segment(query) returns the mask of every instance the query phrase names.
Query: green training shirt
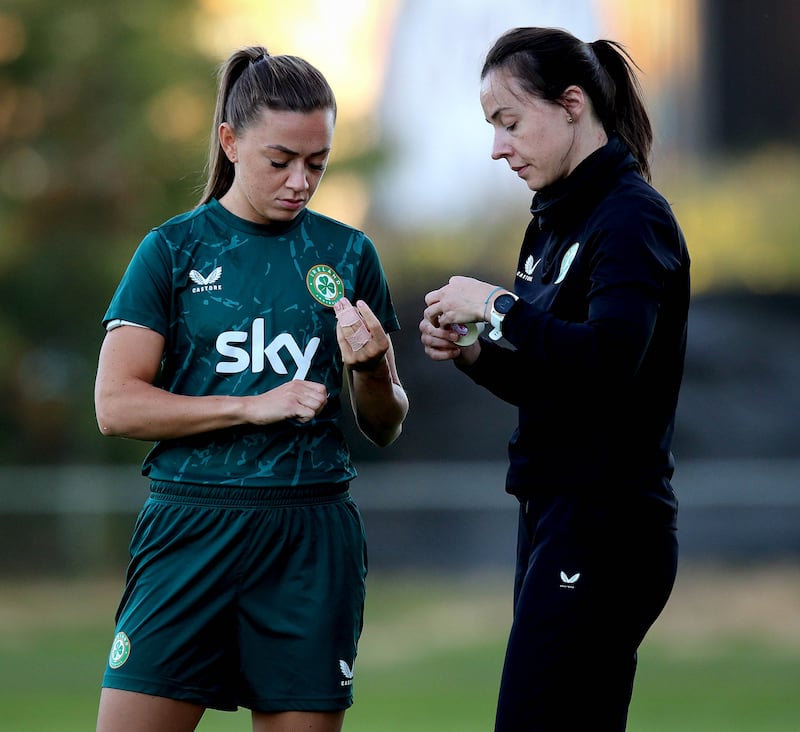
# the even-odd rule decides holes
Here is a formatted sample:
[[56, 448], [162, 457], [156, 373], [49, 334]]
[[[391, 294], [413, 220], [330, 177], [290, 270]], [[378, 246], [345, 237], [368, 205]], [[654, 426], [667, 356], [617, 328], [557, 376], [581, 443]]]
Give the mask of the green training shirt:
[[156, 442], [143, 463], [143, 474], [153, 479], [214, 485], [278, 487], [344, 482], [356, 476], [340, 426], [343, 366], [335, 332], [334, 303], [342, 297], [365, 300], [389, 333], [400, 328], [375, 246], [364, 233], [311, 210], [304, 210], [292, 222], [262, 225], [242, 220], [214, 200], [155, 227], [138, 246], [103, 319], [104, 326], [118, 319], [153, 329], [166, 339], [158, 387], [182, 395], [253, 395], [263, 393], [295, 378], [325, 384], [329, 395], [328, 405], [318, 417], [305, 425], [289, 419], [267, 426], [243, 425], [193, 436]]

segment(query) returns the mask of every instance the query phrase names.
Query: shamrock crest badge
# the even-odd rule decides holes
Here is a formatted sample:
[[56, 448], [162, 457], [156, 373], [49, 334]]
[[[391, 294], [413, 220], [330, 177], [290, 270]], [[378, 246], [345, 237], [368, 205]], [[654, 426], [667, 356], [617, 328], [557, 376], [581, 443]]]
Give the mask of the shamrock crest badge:
[[311, 267], [306, 276], [306, 284], [309, 291], [316, 300], [327, 307], [333, 307], [344, 295], [344, 285], [342, 280], [333, 268], [324, 264], [318, 264]]

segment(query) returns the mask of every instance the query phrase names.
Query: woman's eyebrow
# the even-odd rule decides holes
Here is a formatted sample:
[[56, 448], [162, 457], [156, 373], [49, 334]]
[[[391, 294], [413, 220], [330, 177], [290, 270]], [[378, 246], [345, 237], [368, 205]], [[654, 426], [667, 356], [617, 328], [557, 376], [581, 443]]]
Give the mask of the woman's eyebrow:
[[[295, 156], [299, 156], [300, 153], [282, 145], [278, 144], [266, 145], [266, 147], [289, 155]], [[325, 154], [329, 153], [331, 148], [327, 147], [315, 152], [311, 153], [308, 157], [314, 157]]]
[[499, 118], [502, 114], [510, 109], [510, 107], [506, 106], [504, 107], [499, 107], [489, 116], [491, 117], [486, 118], [486, 121], [491, 123]]

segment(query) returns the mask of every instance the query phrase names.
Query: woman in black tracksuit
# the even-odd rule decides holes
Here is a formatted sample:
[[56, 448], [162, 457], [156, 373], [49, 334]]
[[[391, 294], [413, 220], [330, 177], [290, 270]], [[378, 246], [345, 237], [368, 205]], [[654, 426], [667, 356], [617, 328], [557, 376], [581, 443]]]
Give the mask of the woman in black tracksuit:
[[[458, 276], [428, 295], [420, 328], [425, 352], [435, 361], [451, 360], [475, 382], [518, 408], [519, 422], [510, 440], [506, 490], [520, 500], [520, 515], [513, 620], [500, 688], [496, 732], [624, 731], [636, 667], [637, 648], [669, 597], [677, 571], [676, 498], [670, 483], [674, 468], [671, 443], [684, 358], [689, 297], [689, 258], [683, 236], [666, 200], [649, 185], [650, 124], [629, 58], [620, 45], [606, 40], [586, 44], [560, 29], [520, 28], [505, 33], [488, 53], [482, 73], [481, 99], [487, 121], [494, 127], [493, 159], [504, 159], [535, 194], [511, 292], [473, 278]], [[488, 323], [479, 341], [462, 340], [460, 323]]]

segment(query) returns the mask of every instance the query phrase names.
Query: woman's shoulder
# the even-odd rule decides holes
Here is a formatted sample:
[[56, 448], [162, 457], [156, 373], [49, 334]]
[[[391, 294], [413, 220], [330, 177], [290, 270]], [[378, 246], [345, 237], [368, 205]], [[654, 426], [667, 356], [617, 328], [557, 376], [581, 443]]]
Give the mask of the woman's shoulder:
[[314, 210], [308, 209], [302, 225], [310, 239], [314, 240], [323, 238], [333, 245], [342, 247], [361, 257], [378, 258], [377, 249], [372, 239], [360, 228]]
[[591, 225], [594, 235], [593, 240], [596, 246], [607, 252], [615, 252], [617, 256], [634, 258], [644, 256], [648, 253], [660, 261], [669, 261], [671, 267], [688, 260], [685, 240], [679, 223], [667, 199], [656, 189], [640, 176], [633, 176], [622, 181], [595, 211]]
[[633, 172], [620, 177], [616, 184], [595, 210], [595, 219], [608, 222], [615, 221], [629, 225], [638, 225], [648, 222], [674, 220], [674, 214], [671, 206], [667, 199], [652, 185], [639, 174]]
[[174, 230], [183, 227], [189, 227], [193, 226], [195, 221], [202, 219], [208, 216], [208, 204], [202, 204], [192, 209], [174, 215], [157, 225], [153, 227], [152, 231], [161, 231]]
[[349, 236], [356, 235], [366, 237], [365, 232], [359, 228], [331, 216], [312, 209], [307, 209], [304, 224], [307, 226], [313, 226], [322, 229], [327, 229], [333, 232], [338, 232]]

